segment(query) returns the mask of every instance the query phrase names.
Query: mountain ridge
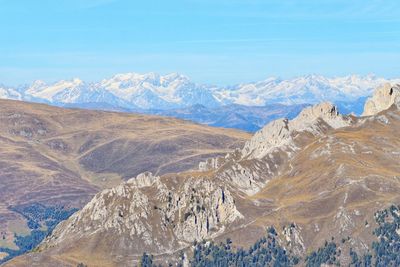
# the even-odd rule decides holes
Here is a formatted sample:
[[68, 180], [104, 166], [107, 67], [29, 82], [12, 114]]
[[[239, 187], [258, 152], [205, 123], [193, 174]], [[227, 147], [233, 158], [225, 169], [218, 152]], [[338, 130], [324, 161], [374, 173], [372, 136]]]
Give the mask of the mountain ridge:
[[[375, 107], [382, 107], [366, 117], [341, 116], [334, 105], [325, 103], [306, 108], [293, 120], [278, 120], [267, 125], [253, 136], [242, 149], [200, 164], [201, 170], [159, 176], [145, 173], [110, 190], [99, 193], [85, 208], [57, 226], [52, 235], [41, 244], [39, 252], [19, 258], [21, 262], [33, 260], [40, 263], [73, 265], [79, 262], [94, 263], [98, 266], [132, 265], [138, 263], [143, 252], [151, 253], [159, 263], [166, 263], [182, 250], [185, 255], [191, 251], [193, 241], [232, 239], [235, 245], [246, 246], [253, 244], [270, 225], [283, 231], [275, 232], [280, 244], [288, 251], [303, 260], [309, 249], [317, 249], [329, 240], [343, 240], [338, 244], [340, 251], [337, 260], [344, 265], [350, 264], [352, 251], [362, 255], [367, 252], [373, 238], [370, 227], [375, 225], [376, 211], [399, 203], [400, 171], [398, 164], [399, 146], [398, 132], [400, 128], [400, 99], [392, 97], [393, 86], [380, 88], [371, 99], [376, 99]], [[106, 247], [108, 256], [104, 256]]]

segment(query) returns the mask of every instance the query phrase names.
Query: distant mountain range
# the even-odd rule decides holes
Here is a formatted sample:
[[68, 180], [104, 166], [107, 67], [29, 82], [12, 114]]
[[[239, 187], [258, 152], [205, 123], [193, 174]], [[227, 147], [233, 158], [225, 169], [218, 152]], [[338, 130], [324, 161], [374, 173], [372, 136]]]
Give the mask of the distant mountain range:
[[196, 105], [181, 109], [165, 110], [153, 110], [147, 111], [148, 113], [179, 118], [217, 127], [231, 128], [243, 130], [250, 132], [254, 132], [260, 129], [267, 123], [273, 120], [284, 117], [289, 118], [293, 118], [308, 104], [296, 104], [292, 105], [272, 104], [264, 106], [247, 106], [235, 104], [224, 105], [212, 108], [208, 108], [197, 103]]
[[248, 131], [255, 131], [278, 116], [293, 117], [306, 105], [314, 104], [329, 100], [337, 105], [343, 114], [353, 112], [360, 115], [366, 98], [371, 95], [373, 89], [386, 82], [399, 82], [400, 79], [392, 80], [377, 77], [372, 75], [362, 76], [353, 75], [344, 77], [328, 78], [323, 76], [311, 75], [286, 80], [277, 78], [271, 78], [258, 82], [240, 84], [232, 86], [216, 86], [194, 83], [186, 76], [175, 73], [162, 76], [155, 73], [138, 74], [134, 73], [116, 74], [111, 79], [105, 79], [99, 82], [88, 83], [79, 79], [63, 80], [49, 84], [42, 81], [36, 81], [29, 85], [19, 86], [15, 88], [0, 85], [0, 98], [45, 103], [56, 106], [156, 114], [170, 116], [191, 120], [200, 123], [216, 126], [241, 129]]

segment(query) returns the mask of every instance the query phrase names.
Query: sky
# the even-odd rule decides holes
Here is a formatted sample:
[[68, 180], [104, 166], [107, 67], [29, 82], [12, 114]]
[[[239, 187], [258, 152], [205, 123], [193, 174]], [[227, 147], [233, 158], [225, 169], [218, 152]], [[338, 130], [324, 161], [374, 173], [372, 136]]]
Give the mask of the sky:
[[49, 82], [77, 77], [87, 81], [96, 81], [122, 72], [157, 72], [163, 74], [174, 72], [185, 74], [196, 82], [218, 84], [231, 84], [261, 80], [271, 76], [286, 78], [310, 74], [337, 76], [352, 74], [366, 75], [371, 73], [388, 78], [400, 77], [400, 1], [396, 0], [270, 0], [140, 0], [0, 0], [0, 83], [11, 85], [25, 84], [40, 79]]

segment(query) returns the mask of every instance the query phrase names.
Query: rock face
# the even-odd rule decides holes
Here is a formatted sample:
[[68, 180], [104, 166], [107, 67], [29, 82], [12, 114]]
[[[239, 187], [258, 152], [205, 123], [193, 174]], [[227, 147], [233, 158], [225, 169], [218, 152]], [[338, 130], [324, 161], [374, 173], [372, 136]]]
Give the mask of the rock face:
[[[154, 253], [167, 253], [186, 246], [195, 241], [211, 238], [229, 224], [243, 217], [236, 207], [231, 193], [224, 186], [219, 186], [210, 180], [189, 178], [179, 182], [175, 181], [167, 183], [162, 179], [149, 173], [144, 173], [118, 186], [98, 193], [83, 209], [75, 214], [53, 232], [52, 236], [45, 241], [44, 246], [55, 246], [67, 239], [78, 240], [85, 240], [94, 234], [103, 239], [102, 244], [107, 245], [112, 251], [116, 236], [132, 252], [140, 253], [144, 248], [148, 251]], [[113, 252], [118, 253], [121, 248], [117, 247]]]
[[[250, 140], [246, 142], [244, 148], [240, 151], [236, 151], [224, 157], [213, 158], [199, 164], [199, 170], [204, 171], [217, 170], [222, 166], [224, 166], [223, 170], [217, 171], [216, 177], [238, 190], [247, 195], [253, 195], [260, 191], [268, 181], [280, 173], [280, 167], [285, 161], [289, 161], [303, 145], [304, 141], [298, 138], [300, 133], [317, 137], [325, 134], [330, 130], [336, 129], [352, 125], [354, 122], [351, 118], [340, 115], [336, 106], [328, 102], [325, 102], [320, 104], [305, 108], [294, 120], [289, 120], [285, 118], [276, 120], [268, 124], [254, 135]], [[251, 160], [251, 164], [247, 163]]]
[[348, 126], [352, 123], [348, 118], [344, 118], [338, 111], [336, 106], [328, 102], [325, 102], [314, 106], [305, 108], [294, 120], [282, 119], [271, 122], [253, 136], [245, 145], [242, 151], [242, 156], [250, 159], [253, 158], [262, 158], [275, 149], [293, 145], [293, 133], [297, 132], [308, 131], [315, 135], [321, 134], [322, 132], [320, 125], [321, 121], [325, 123], [334, 129]]
[[394, 85], [389, 84], [391, 83], [387, 83], [376, 90], [371, 98], [367, 100], [364, 109], [362, 116], [369, 116], [374, 115], [382, 111], [387, 109], [393, 105], [393, 104], [400, 105], [400, 84]]
[[215, 158], [211, 158], [206, 160], [207, 161], [201, 162], [199, 164], [199, 171], [205, 171], [217, 169], [221, 166], [220, 161], [223, 159], [219, 157]]

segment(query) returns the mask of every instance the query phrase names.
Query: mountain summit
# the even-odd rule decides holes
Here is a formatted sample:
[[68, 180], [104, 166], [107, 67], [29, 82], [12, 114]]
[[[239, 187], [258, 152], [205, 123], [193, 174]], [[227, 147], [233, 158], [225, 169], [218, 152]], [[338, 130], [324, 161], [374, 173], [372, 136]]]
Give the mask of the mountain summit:
[[294, 132], [308, 131], [314, 134], [318, 134], [321, 130], [318, 125], [322, 122], [335, 129], [351, 125], [351, 121], [339, 114], [336, 106], [328, 102], [325, 102], [314, 106], [305, 108], [295, 119], [291, 120], [286, 119], [276, 120], [270, 123], [256, 133], [250, 141], [248, 141], [242, 151], [242, 156], [250, 158], [262, 158], [274, 149], [284, 146], [290, 146], [291, 144], [292, 136]]
[[389, 82], [375, 91], [372, 97], [368, 99], [365, 105], [364, 111], [362, 115], [365, 116], [374, 115], [382, 111], [387, 109], [394, 104], [398, 106], [400, 105], [400, 85], [396, 85], [392, 86]]

